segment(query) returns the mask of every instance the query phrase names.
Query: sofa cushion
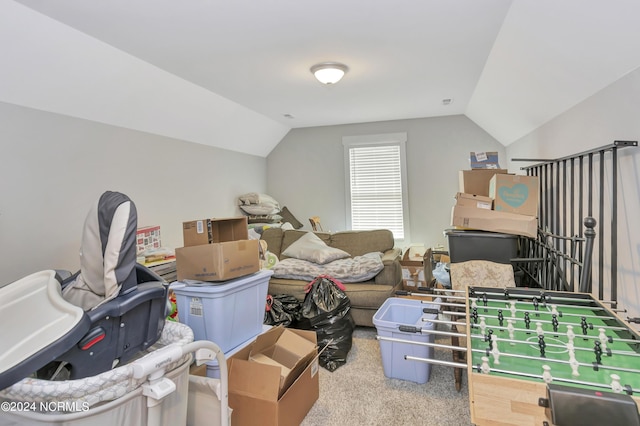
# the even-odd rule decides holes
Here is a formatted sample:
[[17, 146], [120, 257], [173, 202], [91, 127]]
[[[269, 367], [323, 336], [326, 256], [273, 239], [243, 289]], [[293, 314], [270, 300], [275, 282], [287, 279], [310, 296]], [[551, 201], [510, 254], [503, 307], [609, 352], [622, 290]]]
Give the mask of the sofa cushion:
[[392, 232], [384, 228], [379, 230], [343, 231], [330, 234], [331, 239], [328, 245], [345, 251], [351, 254], [351, 256], [358, 256], [373, 252], [385, 252], [394, 247], [394, 241]]
[[285, 249], [282, 253], [282, 255], [322, 265], [336, 260], [345, 258], [350, 256], [350, 254], [342, 250], [328, 246], [328, 245], [312, 232], [307, 232], [296, 241]]

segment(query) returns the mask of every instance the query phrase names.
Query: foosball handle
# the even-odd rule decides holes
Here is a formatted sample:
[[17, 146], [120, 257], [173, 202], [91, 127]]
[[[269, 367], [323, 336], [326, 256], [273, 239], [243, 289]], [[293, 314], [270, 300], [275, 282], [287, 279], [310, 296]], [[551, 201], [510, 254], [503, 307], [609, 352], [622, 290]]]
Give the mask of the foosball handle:
[[438, 314], [439, 312], [439, 310], [435, 308], [423, 308], [422, 312], [426, 314]]
[[422, 329], [414, 326], [401, 325], [400, 324], [398, 328], [400, 332], [415, 333], [421, 333]]
[[635, 317], [633, 318], [627, 318], [627, 321], [630, 323], [636, 323], [640, 324], [640, 317]]

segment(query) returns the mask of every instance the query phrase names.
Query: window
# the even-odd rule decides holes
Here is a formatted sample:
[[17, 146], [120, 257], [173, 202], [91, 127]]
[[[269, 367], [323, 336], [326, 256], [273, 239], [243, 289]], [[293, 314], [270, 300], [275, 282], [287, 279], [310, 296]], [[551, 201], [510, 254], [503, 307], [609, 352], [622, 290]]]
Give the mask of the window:
[[388, 229], [392, 231], [396, 240], [404, 240], [408, 235], [408, 213], [406, 192], [406, 160], [405, 151], [406, 133], [386, 134], [343, 137], [345, 160], [347, 223], [349, 229], [357, 230], [378, 229]]

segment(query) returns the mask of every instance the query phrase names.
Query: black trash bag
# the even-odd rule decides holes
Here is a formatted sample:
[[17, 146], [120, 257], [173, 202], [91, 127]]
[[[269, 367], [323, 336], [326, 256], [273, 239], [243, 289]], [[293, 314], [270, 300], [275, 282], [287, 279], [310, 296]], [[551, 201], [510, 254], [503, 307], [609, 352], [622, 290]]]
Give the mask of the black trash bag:
[[281, 295], [268, 295], [265, 309], [264, 324], [275, 326], [281, 324], [286, 327], [295, 327], [300, 319], [302, 304], [294, 296], [283, 294]]
[[325, 275], [319, 275], [307, 286], [305, 299], [302, 303], [302, 319], [298, 325], [317, 332], [316, 333], [319, 347], [324, 349], [319, 358], [319, 365], [332, 372], [345, 363], [348, 353], [352, 346], [352, 335], [355, 328], [355, 323], [350, 313], [351, 303], [344, 291], [344, 287], [341, 282]]

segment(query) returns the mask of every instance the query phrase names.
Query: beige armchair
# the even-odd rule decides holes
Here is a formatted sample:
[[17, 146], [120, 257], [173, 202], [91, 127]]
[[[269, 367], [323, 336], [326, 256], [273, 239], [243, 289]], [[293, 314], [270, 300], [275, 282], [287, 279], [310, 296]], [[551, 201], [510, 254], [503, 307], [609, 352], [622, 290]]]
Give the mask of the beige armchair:
[[[500, 288], [515, 287], [514, 271], [511, 264], [504, 264], [481, 260], [474, 260], [465, 262], [451, 263], [450, 268], [451, 285], [453, 290], [465, 290], [469, 287], [485, 287]], [[459, 324], [452, 326], [452, 332], [466, 333], [466, 317], [459, 317], [455, 319]], [[462, 384], [462, 368], [454, 368], [454, 379], [456, 390], [460, 391]], [[453, 350], [453, 361], [465, 363], [466, 357], [464, 352]], [[452, 335], [451, 340], [452, 345], [466, 347], [467, 343], [465, 338], [461, 338]], [[464, 307], [461, 306], [460, 310], [464, 311]]]

